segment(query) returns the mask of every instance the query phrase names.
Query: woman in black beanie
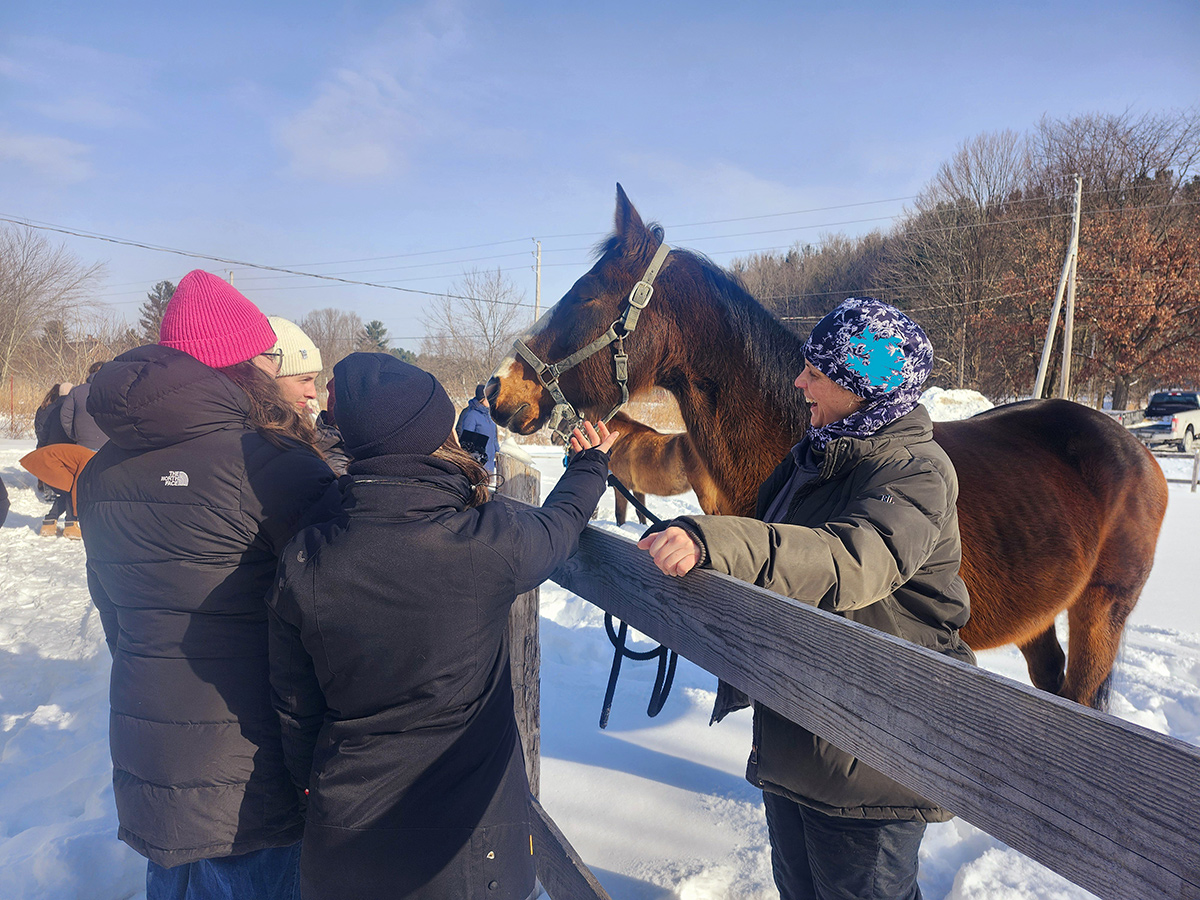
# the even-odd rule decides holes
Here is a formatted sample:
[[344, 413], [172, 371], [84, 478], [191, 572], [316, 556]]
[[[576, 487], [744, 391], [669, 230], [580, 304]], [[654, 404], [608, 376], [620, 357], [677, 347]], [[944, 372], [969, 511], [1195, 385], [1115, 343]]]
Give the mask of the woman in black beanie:
[[517, 595], [538, 585], [577, 548], [577, 540], [605, 488], [609, 449], [618, 435], [587, 425], [571, 439], [576, 455], [540, 510], [487, 499], [487, 474], [454, 440], [454, 405], [433, 376], [386, 353], [355, 353], [334, 366], [336, 418], [353, 459], [343, 484], [343, 519], [301, 532], [283, 553], [271, 605], [271, 671], [289, 768], [308, 805], [301, 866], [304, 900], [331, 898], [499, 898], [525, 900], [535, 887], [529, 823], [529, 791], [513, 709], [507, 636], [508, 612]]

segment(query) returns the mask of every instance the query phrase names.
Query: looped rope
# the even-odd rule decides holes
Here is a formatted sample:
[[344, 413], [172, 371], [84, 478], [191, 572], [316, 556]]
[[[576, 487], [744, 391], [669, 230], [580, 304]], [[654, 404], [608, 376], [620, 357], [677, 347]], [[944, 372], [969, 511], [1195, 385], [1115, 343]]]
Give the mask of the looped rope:
[[[605, 630], [615, 650], [599, 723], [601, 730], [607, 727], [623, 657], [640, 662], [658, 658], [657, 673], [647, 709], [647, 716], [656, 717], [665, 705], [673, 683], [679, 654], [662, 644], [649, 651], [637, 651], [629, 649], [625, 644], [628, 631], [628, 623], [621, 621], [618, 629], [614, 630], [614, 617], [609, 613], [605, 613]], [[663, 521], [647, 509], [615, 475], [609, 474], [607, 483], [624, 496], [655, 525]]]

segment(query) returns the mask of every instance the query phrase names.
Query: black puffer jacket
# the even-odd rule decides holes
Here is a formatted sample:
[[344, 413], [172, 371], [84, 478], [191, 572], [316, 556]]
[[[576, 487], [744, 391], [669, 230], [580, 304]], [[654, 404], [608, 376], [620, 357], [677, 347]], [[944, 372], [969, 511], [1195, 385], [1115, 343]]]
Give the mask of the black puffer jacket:
[[111, 439], [88, 464], [80, 478], [79, 495], [90, 589], [112, 653], [110, 738], [120, 838], [154, 862], [167, 866], [291, 844], [301, 837], [302, 820], [296, 794], [284, 765], [279, 725], [270, 700], [265, 596], [273, 581], [279, 552], [299, 528], [303, 515], [332, 514], [338, 503], [331, 470], [307, 448], [280, 450], [248, 427], [249, 397], [226, 377], [176, 349], [148, 345], [124, 354], [96, 374], [89, 401], [97, 421]]
[[83, 384], [74, 386], [63, 401], [60, 411], [61, 426], [71, 442], [85, 446], [93, 450], [99, 450], [109, 438], [97, 424], [89, 409], [88, 404], [94, 374]]
[[507, 637], [508, 612], [517, 595], [538, 585], [571, 554], [605, 487], [607, 455], [593, 449], [577, 455], [541, 509], [520, 508], [498, 499], [468, 510], [469, 482], [459, 469], [432, 457], [395, 455], [354, 462], [344, 480], [346, 520], [305, 530], [283, 552], [271, 623], [272, 679], [284, 725], [285, 753], [298, 785], [311, 788], [301, 867], [304, 900], [343, 898], [499, 898], [523, 900], [535, 886], [529, 823], [529, 792], [514, 715]]
[[64, 430], [60, 416], [62, 406], [66, 398], [64, 394], [46, 407], [38, 410], [35, 414], [35, 422], [34, 427], [38, 448], [53, 444], [64, 443], [75, 443]]

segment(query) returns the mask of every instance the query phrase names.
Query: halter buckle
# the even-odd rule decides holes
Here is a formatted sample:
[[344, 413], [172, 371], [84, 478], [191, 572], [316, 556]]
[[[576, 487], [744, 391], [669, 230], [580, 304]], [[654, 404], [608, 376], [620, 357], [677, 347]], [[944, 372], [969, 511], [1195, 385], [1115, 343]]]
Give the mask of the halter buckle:
[[639, 281], [631, 291], [627, 301], [631, 307], [634, 307], [640, 310], [645, 308], [649, 303], [654, 291], [653, 285], [645, 281]]

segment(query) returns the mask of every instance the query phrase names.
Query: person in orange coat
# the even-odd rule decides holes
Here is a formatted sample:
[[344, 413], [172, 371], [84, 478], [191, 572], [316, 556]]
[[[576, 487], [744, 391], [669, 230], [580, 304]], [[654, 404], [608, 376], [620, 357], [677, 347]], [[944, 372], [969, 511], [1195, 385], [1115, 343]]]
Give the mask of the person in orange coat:
[[[62, 533], [70, 539], [79, 540], [82, 536], [77, 520], [78, 508], [76, 490], [78, 476], [96, 451], [82, 445], [57, 443], [44, 446], [29, 453], [20, 460], [20, 465], [44, 483], [60, 491], [69, 492], [71, 497], [71, 509]], [[50, 526], [57, 534], [56, 522], [48, 520]], [[45, 523], [43, 523], [43, 534], [50, 534]]]

